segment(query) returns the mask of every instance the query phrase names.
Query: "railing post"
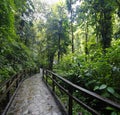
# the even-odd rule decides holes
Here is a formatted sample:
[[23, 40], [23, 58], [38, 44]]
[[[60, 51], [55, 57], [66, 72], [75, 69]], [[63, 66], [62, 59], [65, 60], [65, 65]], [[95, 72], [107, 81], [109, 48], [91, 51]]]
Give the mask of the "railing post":
[[44, 74], [44, 69], [42, 69], [42, 78], [44, 81], [44, 76], [45, 72]]
[[24, 71], [23, 75], [24, 74], [23, 78], [27, 77], [26, 76], [26, 70], [24, 70]]
[[68, 90], [70, 95], [69, 96], [69, 102], [68, 107], [69, 105], [68, 110], [68, 115], [72, 115], [72, 111], [73, 103], [72, 97], [71, 97], [73, 92], [73, 88], [71, 87], [70, 86]]
[[46, 69], [46, 84], [48, 80], [47, 81], [47, 77], [48, 73]]
[[55, 91], [55, 81], [54, 83], [55, 79], [55, 77], [52, 73], [52, 88], [54, 93]]
[[18, 87], [19, 79], [18, 80], [19, 75], [17, 75], [16, 79], [17, 77], [16, 84], [16, 89]]
[[29, 70], [27, 68], [25, 71], [25, 77], [26, 79], [29, 75]]
[[37, 72], [37, 68], [35, 66], [34, 73], [35, 75]]
[[[6, 99], [8, 103], [9, 102], [10, 96], [10, 91], [8, 91], [6, 95]], [[8, 89], [10, 84], [9, 85], [9, 81], [6, 85], [6, 91]]]
[[36, 68], [33, 69], [33, 74], [36, 74]]
[[31, 67], [29, 70], [29, 78], [31, 75]]
[[20, 83], [22, 81], [22, 77], [23, 73], [21, 73], [20, 76]]

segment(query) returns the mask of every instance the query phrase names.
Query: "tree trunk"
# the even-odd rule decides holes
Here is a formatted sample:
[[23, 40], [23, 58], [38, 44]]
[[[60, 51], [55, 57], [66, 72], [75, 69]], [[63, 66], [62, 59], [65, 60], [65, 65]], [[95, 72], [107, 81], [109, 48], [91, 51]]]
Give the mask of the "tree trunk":
[[71, 7], [70, 11], [71, 15], [70, 13], [71, 17], [71, 30], [72, 42], [72, 53], [74, 53], [74, 40], [73, 27], [73, 17], [72, 4], [72, 0], [70, 0], [70, 7]]
[[58, 36], [59, 37], [58, 40], [58, 64], [60, 61], [60, 57], [61, 53], [60, 52], [61, 49], [60, 44], [60, 32]]
[[[85, 52], [86, 56], [88, 55], [89, 54], [88, 47], [88, 22], [86, 23], [85, 36]], [[86, 58], [86, 62], [87, 61], [87, 57]]]
[[72, 53], [74, 53], [74, 40], [73, 27], [73, 22], [71, 22], [71, 28], [72, 40]]
[[49, 64], [48, 62], [48, 68], [49, 70], [53, 70], [53, 64], [54, 58], [54, 54], [49, 54], [48, 59]]
[[95, 24], [96, 28], [96, 43], [100, 42], [99, 41], [99, 32], [98, 27], [99, 29], [98, 23], [97, 14], [95, 12], [95, 18], [96, 26]]
[[[103, 0], [103, 3], [101, 3], [102, 11], [100, 13], [100, 19], [99, 23], [100, 27], [100, 31], [102, 38], [101, 37], [101, 42], [104, 54], [106, 52], [106, 48], [110, 47], [111, 46], [112, 34], [112, 10], [109, 8], [104, 7], [106, 6], [105, 2]], [[104, 3], [105, 5], [105, 6], [103, 5]]]

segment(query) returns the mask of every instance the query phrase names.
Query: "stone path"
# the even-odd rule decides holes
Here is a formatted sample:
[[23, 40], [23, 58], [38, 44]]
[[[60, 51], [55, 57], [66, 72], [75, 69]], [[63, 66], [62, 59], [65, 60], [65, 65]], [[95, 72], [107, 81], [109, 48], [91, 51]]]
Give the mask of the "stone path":
[[41, 75], [39, 74], [37, 74], [33, 76], [32, 77], [25, 80], [18, 91], [14, 100], [12, 103], [12, 104], [8, 111], [7, 115], [62, 115], [51, 94], [42, 80]]

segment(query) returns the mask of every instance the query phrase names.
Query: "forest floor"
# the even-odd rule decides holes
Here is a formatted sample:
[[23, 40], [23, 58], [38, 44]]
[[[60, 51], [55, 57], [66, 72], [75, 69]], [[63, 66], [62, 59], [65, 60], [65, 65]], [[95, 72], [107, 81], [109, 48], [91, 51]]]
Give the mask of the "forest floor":
[[25, 80], [18, 91], [13, 102], [12, 102], [11, 106], [8, 111], [7, 115], [62, 115], [62, 112], [61, 114], [60, 110], [55, 102], [55, 101], [51, 94], [42, 80], [42, 78], [40, 74], [37, 74]]

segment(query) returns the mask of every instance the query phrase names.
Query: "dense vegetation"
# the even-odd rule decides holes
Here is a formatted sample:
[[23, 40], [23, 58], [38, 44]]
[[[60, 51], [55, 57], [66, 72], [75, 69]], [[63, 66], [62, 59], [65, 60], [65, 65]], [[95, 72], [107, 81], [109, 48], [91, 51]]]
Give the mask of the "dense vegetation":
[[56, 72], [78, 85], [82, 86], [103, 96], [111, 99], [115, 101], [120, 102], [120, 82], [119, 84], [120, 78], [120, 0], [67, 0], [63, 2], [59, 2], [51, 6], [45, 2], [38, 0], [34, 0], [33, 4], [30, 0], [20, 0], [22, 1], [14, 0], [15, 1], [9, 0], [6, 1], [2, 0], [0, 2], [0, 82], [4, 80], [15, 73], [23, 69], [37, 66], [47, 68]]
[[[120, 2], [117, 0], [116, 1], [110, 0], [66, 0], [66, 2], [60, 2], [57, 4], [52, 6], [51, 10], [48, 11], [48, 6], [45, 5], [45, 3], [38, 3], [42, 6], [46, 6], [44, 10], [44, 14], [42, 18], [37, 22], [39, 26], [38, 25], [38, 30], [40, 30], [38, 35], [41, 39], [40, 57], [41, 61], [41, 67], [47, 68], [52, 70], [63, 76], [76, 84], [95, 92], [99, 94], [104, 97], [106, 97], [115, 101], [120, 102], [120, 88], [119, 90], [120, 84], [119, 85], [120, 77], [120, 6]], [[45, 22], [43, 17], [46, 18]], [[42, 15], [42, 10], [40, 10]]]
[[34, 8], [31, 1], [29, 0], [20, 0], [22, 1], [14, 0], [6, 0], [8, 1], [1, 0], [0, 3], [0, 82], [1, 82], [14, 74], [19, 71], [26, 68], [35, 66], [35, 57], [34, 46], [35, 40], [33, 26], [32, 22], [33, 18], [32, 16], [34, 9]]

